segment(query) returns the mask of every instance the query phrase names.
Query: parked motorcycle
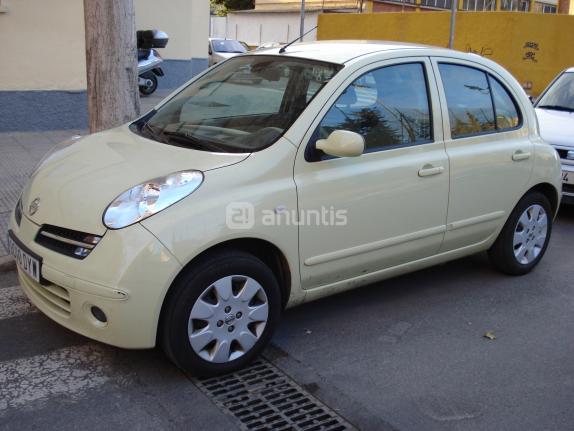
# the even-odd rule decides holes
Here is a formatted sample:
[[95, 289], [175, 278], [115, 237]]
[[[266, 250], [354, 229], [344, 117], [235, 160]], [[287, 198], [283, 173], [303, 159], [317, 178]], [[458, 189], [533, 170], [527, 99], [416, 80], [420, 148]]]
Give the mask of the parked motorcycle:
[[165, 32], [157, 30], [143, 30], [137, 32], [138, 64], [138, 83], [140, 94], [143, 96], [151, 95], [158, 87], [158, 77], [164, 76], [163, 70], [159, 65], [164, 61], [155, 48], [165, 48], [168, 42], [169, 38]]

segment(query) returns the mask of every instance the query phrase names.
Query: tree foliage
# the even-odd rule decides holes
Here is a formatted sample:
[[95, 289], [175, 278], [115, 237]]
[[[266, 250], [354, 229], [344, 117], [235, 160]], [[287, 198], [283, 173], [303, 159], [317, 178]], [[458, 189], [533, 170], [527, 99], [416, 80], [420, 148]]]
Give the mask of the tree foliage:
[[255, 0], [210, 0], [212, 8], [217, 15], [226, 15], [228, 11], [240, 10], [253, 9], [255, 6]]

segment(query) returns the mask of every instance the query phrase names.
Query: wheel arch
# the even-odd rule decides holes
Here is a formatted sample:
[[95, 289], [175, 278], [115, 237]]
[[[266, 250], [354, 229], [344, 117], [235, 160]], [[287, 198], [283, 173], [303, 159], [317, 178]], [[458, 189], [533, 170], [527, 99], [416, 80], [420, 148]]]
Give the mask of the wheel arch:
[[539, 183], [529, 189], [524, 195], [525, 196], [532, 192], [539, 192], [545, 196], [550, 202], [552, 211], [555, 217], [557, 213], [559, 208], [560, 199], [560, 195], [558, 191], [555, 186], [549, 183]]
[[[289, 299], [291, 291], [291, 270], [284, 254], [277, 246], [268, 241], [257, 238], [240, 238], [238, 239], [232, 239], [213, 245], [199, 253], [183, 266], [172, 282], [163, 299], [158, 324], [158, 329], [161, 325], [164, 317], [165, 307], [168, 302], [173, 287], [184, 272], [198, 261], [222, 250], [234, 250], [246, 252], [255, 256], [265, 263], [273, 272], [276, 276], [280, 289], [282, 308], [285, 308]], [[157, 337], [161, 334], [160, 330], [157, 330]]]

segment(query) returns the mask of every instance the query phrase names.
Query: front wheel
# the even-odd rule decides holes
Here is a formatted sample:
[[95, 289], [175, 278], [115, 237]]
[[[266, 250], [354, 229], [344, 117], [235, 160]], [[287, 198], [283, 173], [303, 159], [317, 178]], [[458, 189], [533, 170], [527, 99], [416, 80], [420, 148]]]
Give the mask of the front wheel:
[[197, 376], [208, 376], [232, 372], [244, 367], [256, 357], [269, 341], [280, 316], [281, 304], [279, 287], [274, 274], [263, 262], [253, 255], [239, 251], [228, 251], [207, 256], [183, 272], [173, 286], [162, 313], [162, 325], [161, 340], [164, 351], [180, 369]]
[[538, 192], [531, 192], [521, 199], [511, 214], [496, 241], [489, 251], [490, 260], [496, 268], [505, 273], [512, 275], [522, 275], [531, 271], [542, 258], [548, 245], [552, 229], [552, 210], [548, 199], [542, 194]]

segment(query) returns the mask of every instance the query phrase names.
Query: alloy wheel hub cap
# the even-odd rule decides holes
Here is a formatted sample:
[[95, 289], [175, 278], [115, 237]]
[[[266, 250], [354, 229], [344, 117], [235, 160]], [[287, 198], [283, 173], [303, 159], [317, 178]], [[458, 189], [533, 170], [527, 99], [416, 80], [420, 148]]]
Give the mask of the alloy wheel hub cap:
[[188, 336], [192, 349], [204, 360], [214, 363], [224, 363], [235, 360], [249, 351], [260, 338], [264, 330], [268, 319], [269, 309], [267, 296], [263, 288], [257, 281], [250, 277], [242, 275], [233, 275], [219, 279], [206, 288], [196, 301], [191, 311], [188, 322]]
[[520, 217], [515, 228], [513, 242], [514, 253], [515, 257], [520, 264], [527, 265], [534, 261], [539, 255], [545, 244], [548, 231], [548, 218], [545, 210], [541, 205], [535, 204], [526, 209]]

